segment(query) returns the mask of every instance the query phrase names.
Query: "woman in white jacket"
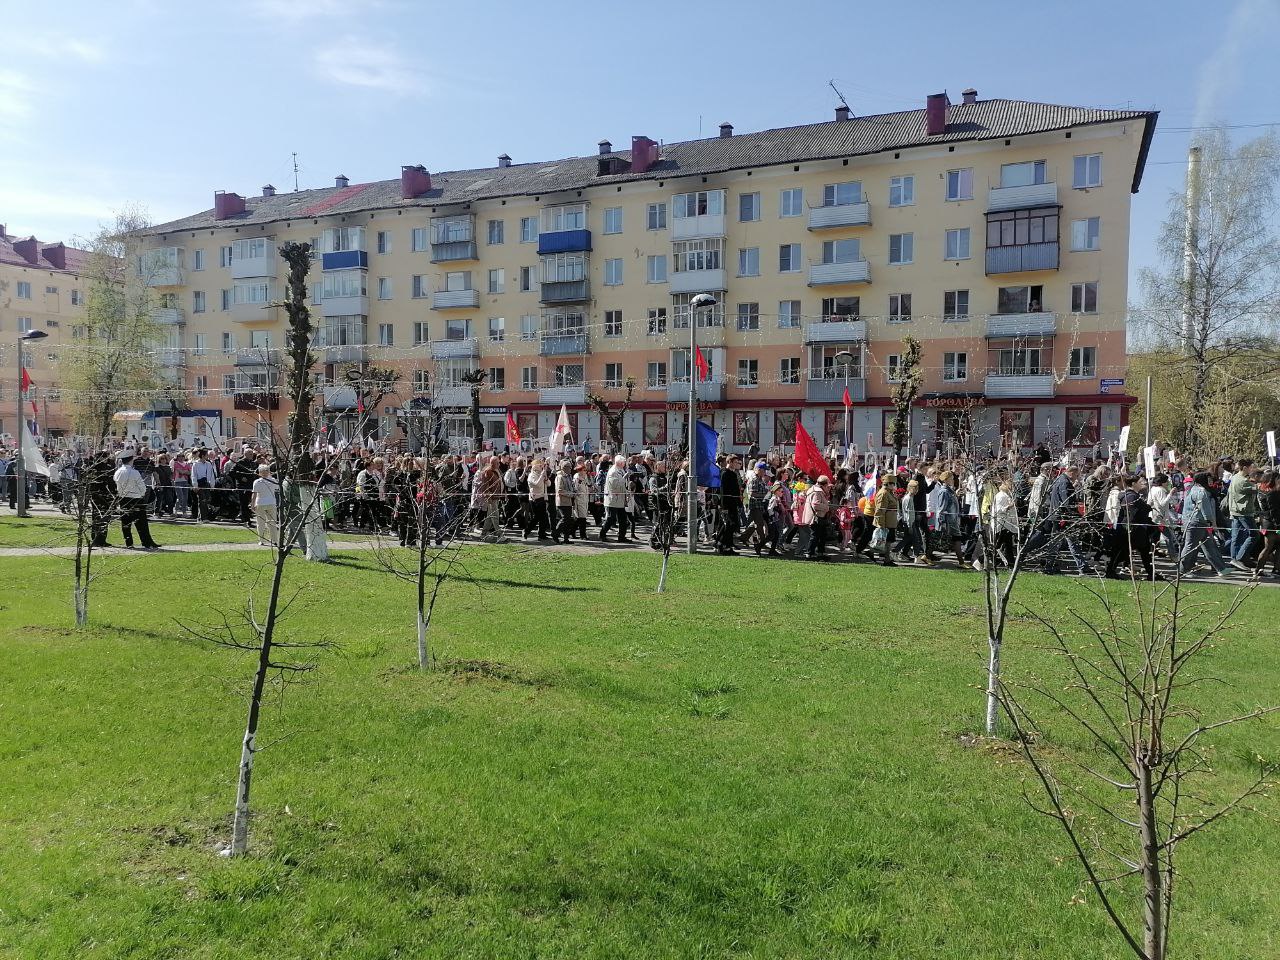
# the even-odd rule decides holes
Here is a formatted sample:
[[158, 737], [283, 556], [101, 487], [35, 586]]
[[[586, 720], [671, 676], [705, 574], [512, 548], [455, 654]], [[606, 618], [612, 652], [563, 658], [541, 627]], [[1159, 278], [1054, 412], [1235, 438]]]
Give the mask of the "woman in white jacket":
[[1007, 479], [1000, 483], [992, 502], [990, 519], [995, 549], [1009, 567], [1013, 567], [1016, 557], [1016, 541], [1019, 530], [1016, 502], [1013, 496], [1011, 482]]

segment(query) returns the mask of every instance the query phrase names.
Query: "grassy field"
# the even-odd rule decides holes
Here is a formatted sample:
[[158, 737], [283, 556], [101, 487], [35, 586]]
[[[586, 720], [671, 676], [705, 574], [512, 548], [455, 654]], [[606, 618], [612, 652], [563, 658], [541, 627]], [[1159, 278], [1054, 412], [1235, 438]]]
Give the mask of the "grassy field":
[[[676, 556], [668, 595], [654, 596], [655, 558], [648, 553], [577, 557], [506, 548], [478, 548], [467, 561], [476, 583], [451, 583], [438, 606], [436, 642], [446, 668], [424, 675], [414, 671], [411, 591], [371, 571], [367, 554], [346, 553], [332, 566], [293, 564], [288, 582], [303, 589], [284, 635], [334, 641], [309, 683], [271, 701], [261, 735], [251, 857], [229, 862], [213, 852], [226, 838], [251, 662], [179, 632], [172, 618], [208, 623], [241, 601], [262, 557], [237, 552], [152, 558], [97, 594], [91, 629], [75, 634], [59, 583], [66, 566], [47, 558], [0, 559], [0, 563], [0, 955], [36, 958], [678, 958], [1118, 958], [1125, 955], [1092, 896], [1074, 903], [1082, 879], [1054, 825], [1030, 811], [1020, 792], [1027, 773], [1010, 749], [965, 746], [980, 717], [983, 637], [976, 576]], [[1280, 834], [1258, 816], [1231, 820], [1186, 847], [1174, 944], [1179, 957], [1253, 959], [1275, 955], [1280, 918]], [[1214, 657], [1227, 686], [1205, 691], [1219, 710], [1273, 701], [1280, 591], [1259, 591]], [[1250, 755], [1276, 756], [1280, 736], [1274, 723], [1228, 731], [1216, 758], [1224, 790], [1245, 780]], [[1080, 582], [1028, 576], [1022, 600], [1049, 616], [1086, 601]], [[1048, 671], [1029, 623], [1016, 623], [1005, 654], [1009, 671]]]
[[[75, 526], [71, 520], [42, 513], [21, 520], [9, 513], [0, 519], [0, 548], [19, 547], [36, 547], [41, 548], [75, 546]], [[163, 546], [170, 546], [227, 543], [257, 543], [255, 530], [243, 526], [228, 523], [198, 524], [187, 521], [151, 520], [150, 525], [153, 538]], [[112, 521], [109, 532], [109, 542], [118, 547], [124, 544], [118, 521]], [[336, 542], [368, 539], [364, 535], [333, 533], [329, 537]]]

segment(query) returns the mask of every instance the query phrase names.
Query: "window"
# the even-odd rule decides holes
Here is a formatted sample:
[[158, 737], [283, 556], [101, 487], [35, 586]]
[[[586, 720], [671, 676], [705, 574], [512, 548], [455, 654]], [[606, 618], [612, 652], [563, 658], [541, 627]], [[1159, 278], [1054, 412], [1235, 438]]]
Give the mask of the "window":
[[1019, 409], [1003, 408], [1000, 414], [1000, 427], [1001, 437], [1011, 446], [1017, 448], [1028, 448], [1032, 446], [1033, 440], [1033, 410], [1023, 408]]
[[539, 319], [537, 315], [527, 314], [521, 317], [520, 339], [526, 341], [537, 340], [539, 332]]
[[528, 292], [532, 290], [535, 282], [536, 272], [536, 267], [523, 266], [519, 268], [518, 283], [520, 292]]
[[1071, 224], [1071, 250], [1076, 251], [1094, 251], [1100, 249], [1100, 218], [1094, 217], [1088, 219], [1074, 220]]
[[[672, 301], [674, 313], [673, 320], [673, 327], [687, 329], [689, 324], [691, 311], [690, 303], [694, 295], [690, 294], [673, 295]], [[717, 302], [714, 306], [697, 310], [697, 320], [699, 327], [723, 327], [725, 314], [723, 302]]]
[[683, 219], [707, 215], [722, 215], [724, 211], [724, 202], [725, 190], [706, 190], [677, 195], [673, 197], [673, 217], [677, 219]]
[[430, 340], [429, 325], [427, 321], [415, 321], [413, 325], [413, 345], [418, 346], [428, 343]]
[[18, 281], [16, 285], [17, 288], [16, 293], [17, 298], [30, 300], [32, 298], [31, 289], [31, 284], [26, 281]]
[[[230, 310], [232, 301], [232, 291], [229, 289], [224, 289], [220, 291], [220, 307], [224, 311]], [[320, 289], [318, 285], [314, 285], [312, 289], [315, 295], [318, 295]]]
[[22, 334], [31, 332], [33, 328], [33, 320], [29, 317], [17, 317], [17, 324], [18, 332]]
[[902, 234], [891, 234], [889, 240], [889, 264], [910, 264], [913, 260], [913, 233], [904, 233]]
[[1102, 185], [1102, 154], [1093, 154], [1074, 157], [1073, 172], [1073, 188], [1080, 189], [1095, 187]]
[[235, 338], [233, 333], [225, 331], [221, 333], [221, 348], [223, 353], [232, 353], [235, 349]]
[[378, 326], [378, 345], [384, 347], [389, 347], [394, 346], [394, 325], [390, 323], [380, 323]]
[[232, 262], [267, 258], [267, 242], [265, 238], [237, 239], [233, 244]]
[[760, 414], [756, 411], [735, 411], [733, 415], [733, 441], [735, 445], [744, 446], [750, 446], [759, 443], [760, 435], [759, 429], [760, 421]]
[[1040, 284], [1031, 286], [1003, 287], [998, 289], [997, 313], [1004, 314], [1038, 313], [1042, 311], [1043, 295], [1043, 288]]
[[801, 244], [797, 243], [780, 244], [779, 251], [779, 272], [799, 272], [802, 268], [801, 255]]
[[567, 253], [544, 257], [541, 259], [542, 283], [567, 282], [574, 282], [586, 279], [587, 269], [587, 258], [585, 253]]
[[[366, 296], [366, 272], [362, 270], [334, 270], [324, 272], [322, 284], [322, 298], [327, 299], [332, 298]], [[241, 285], [236, 284], [236, 302], [241, 303]], [[262, 302], [266, 302], [265, 295]], [[266, 284], [260, 285], [265, 288]]]
[[661, 230], [666, 229], [667, 225], [666, 206], [665, 202], [651, 203], [647, 205], [647, 217], [646, 221], [648, 230]]
[[586, 203], [574, 203], [549, 206], [542, 210], [540, 231], [550, 233], [586, 229]]
[[534, 390], [538, 389], [538, 367], [534, 366], [522, 366], [521, 377], [522, 390]]
[[204, 249], [195, 249], [193, 252], [193, 270], [200, 271], [205, 269], [204, 256]]
[[652, 336], [660, 336], [665, 334], [667, 329], [667, 310], [664, 306], [663, 308], [649, 308], [647, 318], [647, 335]]
[[[672, 375], [672, 382], [686, 382], [690, 380], [691, 369], [694, 365], [690, 361], [690, 353], [688, 348], [673, 350], [672, 355], [673, 364]], [[711, 383], [719, 382], [714, 365], [715, 361], [715, 351], [702, 351], [707, 365], [707, 374], [705, 381]], [[705, 378], [699, 377], [700, 382]]]
[[622, 387], [624, 381], [623, 370], [623, 364], [620, 362], [606, 362], [604, 369], [604, 386], [607, 388], [618, 388]]
[[326, 228], [322, 233], [323, 252], [361, 251], [366, 249], [365, 244], [365, 228], [361, 226]]
[[964, 168], [948, 171], [946, 177], [946, 191], [945, 200], [950, 201], [968, 200], [973, 198], [973, 168]]
[[952, 352], [948, 351], [943, 353], [943, 380], [949, 382], [967, 381], [967, 352]]
[[889, 312], [888, 321], [893, 322], [906, 322], [911, 320], [911, 293], [896, 293], [889, 295]]
[[674, 268], [677, 273], [700, 270], [714, 270], [723, 268], [724, 239], [705, 239], [673, 242]]
[[1035, 185], [1046, 183], [1046, 162], [1042, 160], [1037, 161], [1007, 164], [1001, 165], [1000, 187], [1011, 187]]
[[623, 209], [620, 207], [605, 208], [603, 216], [603, 233], [608, 234], [618, 234], [623, 232]]
[[378, 231], [376, 234], [376, 252], [379, 254], [389, 254], [391, 251], [391, 234], [387, 231]]
[[943, 317], [944, 321], [960, 321], [969, 319], [969, 290], [964, 290], [944, 291], [944, 298]]
[[520, 223], [520, 242], [525, 243], [532, 242], [536, 242], [538, 238], [538, 218], [536, 217], [522, 217]]
[[1017, 346], [996, 350], [997, 371], [1000, 375], [1011, 376], [1041, 375], [1047, 372], [1047, 364], [1049, 352], [1048, 348]]
[[417, 299], [429, 296], [429, 291], [426, 275], [412, 275], [412, 284], [411, 297]]
[[738, 276], [743, 277], [759, 276], [760, 271], [759, 260], [759, 247], [739, 249]]
[[761, 215], [760, 192], [739, 194], [739, 222], [745, 222], [760, 221]]
[[377, 283], [377, 298], [380, 300], [388, 300], [392, 299], [392, 279], [387, 277], [379, 277]]
[[430, 390], [430, 376], [429, 371], [420, 369], [413, 370], [413, 384], [412, 388], [415, 393], [428, 393]]
[[660, 255], [651, 255], [647, 257], [647, 283], [663, 283], [667, 282], [667, 258], [665, 254]]
[[970, 229], [966, 228], [948, 229], [945, 233], [945, 260], [961, 260], [970, 258]]
[[604, 337], [617, 338], [623, 335], [623, 310], [606, 310], [604, 317]]
[[235, 374], [223, 374], [223, 390], [224, 394], [234, 394], [237, 390], [237, 378]]
[[860, 315], [860, 297], [834, 297], [824, 298], [822, 302], [822, 318], [824, 322], [842, 322], [859, 319]]
[[1074, 446], [1092, 446], [1099, 443], [1100, 433], [1100, 410], [1096, 408], [1067, 408], [1066, 412], [1067, 430], [1067, 444]]
[[822, 260], [823, 264], [856, 262], [861, 259], [860, 252], [860, 239], [849, 238], [847, 239], [824, 241], [822, 248]]
[[778, 313], [779, 321], [777, 325], [781, 328], [795, 328], [801, 325], [801, 302], [797, 300], [785, 300], [779, 302]]
[[557, 364], [553, 370], [553, 382], [555, 387], [580, 386], [584, 381], [584, 368], [582, 363], [568, 363], [566, 364]]
[[856, 181], [824, 185], [823, 206], [830, 207], [858, 204], [862, 201], [861, 183]]
[[650, 447], [663, 445], [667, 443], [666, 415], [661, 412], [646, 412], [643, 416], [643, 441], [645, 445]]
[[798, 385], [800, 382], [800, 357], [785, 357], [780, 359], [779, 380], [779, 384], [790, 385]]
[[758, 303], [754, 302], [737, 304], [737, 329], [741, 331], [754, 331], [759, 329], [760, 312]]
[[84, 302], [80, 289], [73, 288], [70, 293], [71, 299], [71, 304], [74, 306], [82, 306]]
[[[862, 345], [854, 343], [828, 343], [811, 345], [809, 349], [809, 379], [842, 379], [847, 375], [852, 378], [859, 379], [863, 377], [863, 366]], [[852, 354], [853, 360], [846, 367], [844, 353]]]
[[796, 425], [799, 421], [800, 412], [795, 410], [780, 411], [775, 411], [775, 421], [774, 442], [778, 445], [791, 445], [795, 444]]
[[893, 207], [910, 205], [914, 204], [914, 175], [890, 177], [889, 206]]
[[501, 268], [488, 269], [488, 292], [491, 294], [500, 294], [505, 292], [505, 269]]
[[206, 338], [207, 335], [203, 333], [198, 333], [194, 335], [194, 352], [198, 355], [204, 355], [207, 353]]
[[647, 364], [646, 386], [651, 389], [656, 389], [665, 387], [667, 383], [667, 366], [666, 362], [658, 361], [654, 361]]
[[205, 375], [199, 375], [195, 377], [194, 392], [196, 396], [205, 397], [208, 393], [208, 377]]
[[891, 384], [900, 382], [901, 355], [891, 354], [886, 357], [886, 381]]
[[472, 335], [470, 319], [450, 319], [446, 321], [445, 338], [450, 341], [461, 341], [469, 339]]
[[505, 318], [499, 317], [488, 319], [488, 338], [490, 342], [503, 342], [505, 339]]
[[1098, 282], [1093, 282], [1072, 283], [1071, 292], [1071, 313], [1096, 313], [1098, 308]]
[[608, 286], [619, 285], [623, 284], [623, 260], [620, 258], [611, 258], [604, 261], [604, 285]]
[[492, 219], [487, 221], [487, 243], [490, 245], [500, 245], [504, 243], [504, 233], [505, 225], [503, 220], [494, 220]]
[[193, 291], [192, 296], [192, 309], [193, 313], [202, 313], [206, 312], [206, 296], [204, 291]]
[[505, 367], [489, 367], [487, 373], [487, 382], [486, 387], [491, 392], [499, 392], [505, 390]]
[[229, 244], [219, 247], [219, 263], [221, 268], [229, 268], [232, 260], [232, 248]]
[[1068, 376], [1072, 378], [1081, 379], [1093, 378], [1096, 374], [1096, 347], [1092, 346], [1073, 347], [1070, 352]]
[[784, 218], [791, 217], [800, 217], [803, 213], [803, 188], [787, 188], [780, 191], [780, 209], [779, 216]]
[[987, 248], [1044, 243], [1055, 243], [1058, 239], [1058, 208], [1041, 208], [987, 214]]

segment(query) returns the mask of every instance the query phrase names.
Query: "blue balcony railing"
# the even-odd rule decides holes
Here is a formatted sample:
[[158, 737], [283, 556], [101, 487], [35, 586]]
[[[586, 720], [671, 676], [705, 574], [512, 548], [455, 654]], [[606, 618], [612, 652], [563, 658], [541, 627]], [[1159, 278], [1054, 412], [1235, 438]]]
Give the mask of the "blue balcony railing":
[[322, 270], [330, 270], [358, 268], [367, 269], [367, 253], [363, 251], [343, 251], [331, 253], [323, 253], [322, 258]]
[[588, 252], [592, 250], [592, 242], [591, 231], [586, 229], [578, 229], [540, 233], [538, 239], [538, 255], [545, 255], [572, 252]]

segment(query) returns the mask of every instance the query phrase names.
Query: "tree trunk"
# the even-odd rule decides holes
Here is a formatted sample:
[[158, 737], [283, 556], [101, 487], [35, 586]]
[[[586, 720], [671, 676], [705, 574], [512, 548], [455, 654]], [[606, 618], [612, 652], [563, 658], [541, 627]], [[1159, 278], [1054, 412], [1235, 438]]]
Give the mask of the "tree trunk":
[[1144, 949], [1148, 960], [1165, 960], [1163, 875], [1161, 871], [1159, 829], [1153, 783], [1153, 773], [1146, 757], [1139, 760], [1140, 767], [1137, 777], [1141, 843], [1142, 847], [1141, 862], [1144, 893]]
[[989, 639], [989, 647], [987, 701], [985, 724], [985, 731], [988, 736], [996, 736], [1000, 707], [999, 692], [1000, 660], [1002, 641], [999, 637], [992, 635]]

